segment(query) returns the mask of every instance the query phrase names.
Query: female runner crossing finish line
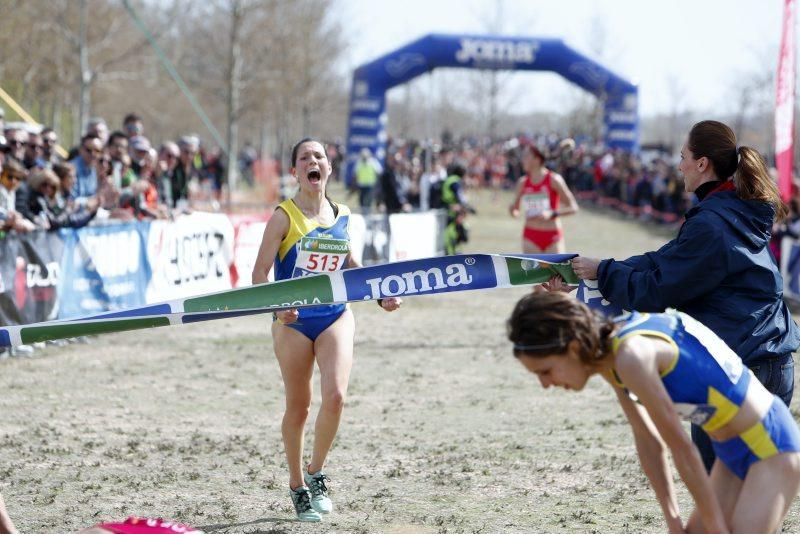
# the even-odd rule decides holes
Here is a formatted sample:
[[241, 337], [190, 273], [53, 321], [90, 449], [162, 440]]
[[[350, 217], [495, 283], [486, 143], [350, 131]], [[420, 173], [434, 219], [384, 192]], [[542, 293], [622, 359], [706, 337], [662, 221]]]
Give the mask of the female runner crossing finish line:
[[[273, 346], [281, 371], [285, 390], [286, 406], [281, 428], [289, 472], [289, 491], [298, 519], [313, 522], [320, 521], [321, 515], [332, 512], [333, 505], [328, 493], [329, 478], [323, 470], [339, 426], [352, 367], [355, 321], [348, 304], [328, 304], [300, 309], [291, 308], [275, 312], [272, 327]], [[252, 278], [254, 283], [264, 283], [274, 265], [276, 280], [296, 278], [313, 273], [336, 272], [346, 268], [360, 267], [350, 252], [349, 209], [330, 200], [325, 193], [331, 167], [322, 143], [306, 137], [295, 145], [291, 154], [291, 172], [299, 182], [299, 191], [295, 197], [280, 204], [267, 224], [254, 267]], [[304, 427], [311, 407], [313, 370], [315, 361], [320, 371], [321, 405], [316, 418], [312, 457], [303, 470]], [[394, 311], [401, 306], [402, 300], [396, 296], [377, 300], [385, 311]]]

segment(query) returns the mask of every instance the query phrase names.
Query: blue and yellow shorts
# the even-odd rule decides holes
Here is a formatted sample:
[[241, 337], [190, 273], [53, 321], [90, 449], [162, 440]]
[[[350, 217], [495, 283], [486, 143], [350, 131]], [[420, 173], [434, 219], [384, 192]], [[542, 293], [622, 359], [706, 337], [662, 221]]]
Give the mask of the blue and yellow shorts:
[[750, 466], [756, 462], [766, 459], [781, 453], [794, 452], [800, 452], [800, 431], [787, 406], [778, 397], [774, 397], [771, 407], [762, 420], [758, 423], [738, 436], [722, 442], [712, 441], [713, 448], [719, 460], [741, 479], [745, 478]]

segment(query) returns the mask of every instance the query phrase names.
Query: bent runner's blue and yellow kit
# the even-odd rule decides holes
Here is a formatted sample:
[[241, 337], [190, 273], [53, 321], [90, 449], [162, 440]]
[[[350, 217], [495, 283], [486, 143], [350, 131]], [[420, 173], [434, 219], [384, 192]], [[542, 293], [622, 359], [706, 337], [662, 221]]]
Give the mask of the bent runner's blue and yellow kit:
[[[330, 203], [336, 216], [332, 226], [322, 226], [317, 222], [308, 219], [291, 199], [282, 202], [278, 207], [286, 213], [289, 219], [289, 229], [286, 236], [282, 241], [274, 262], [275, 280], [280, 280], [327, 272], [333, 272], [344, 268], [350, 251], [349, 231], [350, 211], [346, 206]], [[318, 335], [339, 318], [346, 308], [346, 304], [336, 304], [300, 308], [298, 321], [287, 325], [301, 332], [313, 341]]]
[[[658, 314], [634, 313], [626, 318], [612, 340], [615, 353], [624, 340], [637, 335], [655, 337], [666, 341], [676, 349], [671, 366], [661, 372], [661, 379], [679, 414], [709, 433], [721, 428], [732, 420], [745, 400], [750, 382], [757, 379], [742, 361], [722, 340], [706, 327], [686, 314], [670, 311]], [[711, 440], [717, 457], [740, 478], [744, 478], [750, 465], [759, 460], [768, 458], [782, 452], [800, 452], [800, 430], [783, 401], [775, 396], [769, 411], [761, 421], [737, 437], [721, 442]], [[617, 378], [618, 386], [623, 386]]]

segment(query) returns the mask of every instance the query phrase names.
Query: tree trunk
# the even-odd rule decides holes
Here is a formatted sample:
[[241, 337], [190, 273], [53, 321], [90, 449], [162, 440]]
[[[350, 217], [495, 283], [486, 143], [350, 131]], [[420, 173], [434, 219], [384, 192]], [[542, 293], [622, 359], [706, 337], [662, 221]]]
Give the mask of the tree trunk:
[[79, 10], [80, 8], [79, 41], [78, 47], [80, 66], [79, 88], [80, 87], [78, 124], [73, 134], [73, 143], [78, 144], [83, 133], [83, 129], [88, 122], [88, 116], [90, 112], [91, 100], [91, 88], [92, 74], [90, 70], [88, 56], [87, 33], [88, 5], [87, 0], [80, 0]]
[[241, 68], [242, 60], [241, 47], [239, 42], [242, 19], [242, 6], [240, 0], [233, 0], [231, 7], [231, 20], [228, 62], [228, 78], [227, 121], [228, 125], [227, 134], [227, 153], [226, 180], [228, 188], [228, 210], [231, 210], [238, 175], [237, 160], [238, 132], [238, 115], [241, 86]]

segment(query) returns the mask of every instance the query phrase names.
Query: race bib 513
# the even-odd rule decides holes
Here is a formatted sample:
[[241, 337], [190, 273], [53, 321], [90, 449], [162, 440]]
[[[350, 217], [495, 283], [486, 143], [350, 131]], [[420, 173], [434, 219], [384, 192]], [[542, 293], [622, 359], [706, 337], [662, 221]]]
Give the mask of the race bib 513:
[[349, 242], [345, 239], [322, 238], [316, 237], [304, 237], [300, 240], [295, 268], [302, 271], [315, 273], [330, 272], [343, 268], [347, 256], [349, 252]]

